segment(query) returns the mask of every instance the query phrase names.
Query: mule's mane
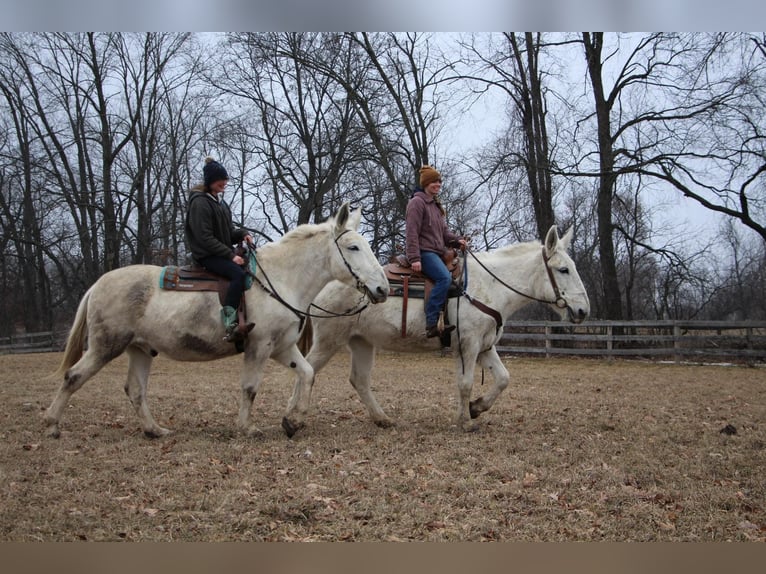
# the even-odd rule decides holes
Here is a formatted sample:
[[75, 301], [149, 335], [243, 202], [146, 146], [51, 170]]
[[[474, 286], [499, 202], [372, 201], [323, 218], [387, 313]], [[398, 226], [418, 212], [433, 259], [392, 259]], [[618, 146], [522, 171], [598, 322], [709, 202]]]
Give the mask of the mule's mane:
[[495, 256], [500, 256], [521, 255], [530, 251], [530, 253], [539, 251], [541, 247], [541, 242], [536, 240], [522, 243], [517, 243], [505, 246], [486, 252], [484, 254], [490, 257]]
[[279, 244], [284, 245], [290, 243], [304, 241], [312, 238], [320, 234], [325, 233], [332, 229], [334, 224], [333, 220], [318, 224], [302, 224], [287, 233], [275, 242], [266, 245], [266, 246]]

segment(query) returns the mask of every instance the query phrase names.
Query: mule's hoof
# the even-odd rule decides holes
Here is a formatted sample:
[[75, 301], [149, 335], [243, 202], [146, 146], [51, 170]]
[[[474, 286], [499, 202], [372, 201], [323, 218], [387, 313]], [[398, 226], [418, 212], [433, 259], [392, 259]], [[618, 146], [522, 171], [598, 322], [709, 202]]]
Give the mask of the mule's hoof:
[[155, 429], [144, 430], [144, 436], [147, 438], [154, 439], [161, 438], [168, 435], [172, 432], [168, 429], [162, 427], [158, 427]]
[[49, 438], [59, 439], [61, 437], [61, 433], [59, 427], [57, 426], [53, 426], [48, 428], [47, 433], [46, 433]]
[[480, 414], [484, 412], [484, 409], [480, 409], [478, 406], [478, 400], [476, 401], [472, 401], [469, 406], [469, 411], [471, 419], [476, 419]]
[[288, 438], [292, 438], [297, 431], [305, 427], [305, 423], [294, 423], [287, 418], [288, 417], [283, 417], [282, 422], [282, 427], [288, 437]]
[[473, 433], [478, 431], [480, 427], [479, 423], [471, 421], [462, 420], [455, 425], [457, 430], [466, 433]]
[[387, 418], [385, 419], [378, 419], [373, 421], [375, 425], [379, 427], [380, 428], [392, 428], [396, 426], [396, 423], [392, 420]]

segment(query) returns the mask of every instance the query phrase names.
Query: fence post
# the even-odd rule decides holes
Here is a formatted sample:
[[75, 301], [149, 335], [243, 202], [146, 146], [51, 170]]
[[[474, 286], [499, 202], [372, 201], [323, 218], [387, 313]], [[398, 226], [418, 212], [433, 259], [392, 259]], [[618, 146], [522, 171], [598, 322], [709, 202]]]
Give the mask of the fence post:
[[551, 336], [552, 330], [551, 326], [546, 324], [544, 330], [545, 328], [545, 350], [546, 348], [545, 354], [546, 358], [550, 358], [551, 340]]
[[674, 323], [673, 328], [673, 344], [675, 353], [674, 354], [675, 363], [679, 363], [681, 359], [681, 328], [678, 323]]
[[607, 356], [610, 361], [612, 357], [613, 343], [613, 329], [611, 323], [607, 325]]

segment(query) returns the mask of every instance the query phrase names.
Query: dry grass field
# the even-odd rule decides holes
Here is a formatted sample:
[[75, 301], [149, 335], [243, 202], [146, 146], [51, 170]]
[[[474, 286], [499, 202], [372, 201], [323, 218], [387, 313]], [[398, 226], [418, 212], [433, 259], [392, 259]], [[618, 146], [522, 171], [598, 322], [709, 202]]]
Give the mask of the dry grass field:
[[[480, 418], [480, 431], [466, 434], [452, 426], [455, 397], [451, 358], [429, 355], [378, 355], [373, 385], [380, 402], [398, 425], [390, 430], [374, 427], [346, 379], [348, 357], [340, 354], [319, 374], [307, 428], [288, 440], [279, 425], [293, 383], [289, 372], [274, 364], [253, 406], [261, 436], [246, 438], [235, 430], [241, 357], [211, 363], [189, 364], [156, 358], [150, 382], [149, 401], [156, 419], [175, 433], [158, 440], [145, 439], [122, 387], [126, 370], [124, 357], [113, 362], [74, 396], [62, 420], [62, 438], [45, 438], [42, 417], [58, 383], [43, 378], [56, 368], [61, 354], [0, 355], [0, 541], [766, 541], [766, 379], [763, 368], [658, 364], [645, 362], [572, 359], [506, 358], [513, 381], [494, 407]], [[482, 391], [479, 373], [474, 394]]]

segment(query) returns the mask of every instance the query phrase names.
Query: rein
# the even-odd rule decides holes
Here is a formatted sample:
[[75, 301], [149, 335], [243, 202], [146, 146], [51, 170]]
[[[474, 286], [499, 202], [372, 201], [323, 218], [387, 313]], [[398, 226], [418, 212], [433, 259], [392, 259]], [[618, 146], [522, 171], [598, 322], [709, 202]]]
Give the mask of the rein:
[[[350, 230], [344, 230], [334, 241], [335, 245], [341, 257], [349, 272], [356, 281], [356, 288], [363, 293], [358, 302], [352, 307], [344, 312], [338, 313], [322, 308], [313, 303], [309, 306], [316, 308], [325, 313], [325, 315], [319, 315], [298, 309], [285, 300], [277, 291], [261, 264], [257, 266], [260, 270], [268, 286], [268, 288], [247, 266], [247, 272], [260, 287], [268, 294], [294, 313], [301, 320], [301, 328], [306, 318], [326, 318], [352, 316], [361, 313], [367, 306], [366, 302], [363, 306], [359, 307], [365, 296], [366, 287], [346, 259], [341, 250], [337, 240]], [[257, 259], [255, 248], [249, 248], [251, 252], [247, 254]]]
[[[561, 294], [549, 263], [550, 258], [546, 256], [545, 249], [545, 245], [542, 248], [542, 257], [546, 271], [554, 292], [555, 300], [547, 300], [538, 298], [522, 292], [508, 284], [501, 279], [481, 262], [471, 250], [465, 249], [474, 259], [492, 278], [511, 291], [521, 296], [534, 301], [546, 304], [554, 304], [558, 307], [563, 309], [569, 307], [565, 298]], [[496, 322], [496, 330], [498, 331], [502, 328], [503, 322], [502, 318], [498, 312], [480, 301], [474, 298], [467, 293], [468, 276], [467, 277], [468, 267], [466, 264], [464, 270], [464, 285], [462, 289], [462, 295], [475, 307], [494, 318]], [[458, 343], [461, 360], [463, 364], [463, 375], [465, 372], [465, 365], [463, 360], [460, 336], [460, 331], [458, 328]], [[458, 318], [459, 316], [459, 299], [458, 301]], [[484, 373], [482, 368], [482, 383]]]
[[554, 292], [555, 300], [551, 300], [541, 299], [522, 292], [508, 284], [501, 279], [496, 275], [481, 262], [472, 251], [468, 251], [479, 265], [494, 279], [502, 285], [513, 292], [528, 299], [545, 304], [553, 304], [562, 309], [568, 308], [568, 304], [565, 298], [561, 296], [560, 290], [558, 286], [549, 263], [550, 258], [545, 255], [545, 248], [543, 245], [542, 250], [542, 257], [546, 271]]

